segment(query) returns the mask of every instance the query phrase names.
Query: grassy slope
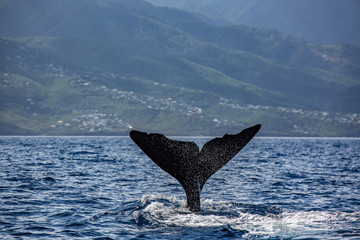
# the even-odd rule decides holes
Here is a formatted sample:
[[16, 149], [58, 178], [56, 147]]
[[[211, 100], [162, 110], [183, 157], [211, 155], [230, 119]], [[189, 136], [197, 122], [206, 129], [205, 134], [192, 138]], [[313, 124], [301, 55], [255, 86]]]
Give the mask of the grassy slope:
[[[292, 127], [295, 123], [312, 135], [321, 136], [332, 136], [355, 135], [359, 134], [359, 126], [352, 124], [325, 123], [318, 118], [291, 115], [278, 111], [274, 108], [252, 109], [231, 109], [218, 103], [222, 95], [204, 90], [156, 82], [151, 79], [127, 76], [123, 73], [114, 73], [103, 69], [94, 71], [93, 67], [86, 68], [83, 63], [67, 61], [63, 57], [45, 49], [53, 47], [47, 38], [39, 46], [48, 46], [37, 50], [29, 47], [29, 38], [18, 42], [6, 38], [8, 55], [17, 56], [10, 59], [3, 59], [1, 63], [7, 71], [2, 71], [1, 88], [1, 134], [53, 134], [57, 135], [80, 134], [126, 134], [129, 130], [127, 123], [140, 130], [153, 131], [159, 131], [174, 135], [220, 135], [226, 132], [236, 132], [245, 127], [260, 122], [264, 125], [262, 135], [297, 135]], [[227, 86], [243, 93], [246, 99], [252, 96], [258, 98], [281, 99], [282, 96], [245, 83], [241, 83], [213, 69], [186, 61], [182, 61], [187, 70], [187, 74], [192, 74], [207, 81], [219, 87]], [[203, 109], [201, 114], [186, 114], [195, 107]], [[114, 94], [114, 88], [127, 94], [134, 93], [129, 97], [123, 97], [118, 94]], [[111, 126], [110, 130], [103, 126], [98, 127], [94, 124], [102, 121], [107, 121], [106, 126]], [[90, 127], [81, 130], [79, 126], [84, 122], [94, 127], [92, 132]], [[241, 101], [234, 99], [231, 103], [243, 105]], [[114, 116], [109, 114], [115, 114], [123, 123], [116, 122]], [[150, 109], [148, 105], [159, 103], [159, 107], [152, 105]], [[215, 118], [222, 123], [215, 122]], [[59, 66], [58, 61], [64, 64]], [[154, 98], [148, 102], [149, 97]], [[176, 104], [170, 105], [174, 100]], [[69, 122], [69, 126], [64, 125]], [[59, 124], [60, 119], [63, 123]]]
[[[8, 24], [1, 25], [1, 31], [11, 36], [53, 36], [62, 38], [50, 40], [50, 51], [58, 55], [63, 55], [68, 62], [74, 61], [75, 65], [84, 62], [86, 67], [111, 71], [125, 72], [139, 77], [174, 85], [195, 88], [205, 87], [210, 91], [217, 91], [218, 87], [200, 76], [189, 73], [190, 67], [182, 62], [183, 59], [215, 70], [237, 81], [249, 83], [269, 91], [286, 95], [287, 101], [281, 100], [282, 105], [330, 111], [358, 112], [360, 107], [353, 101], [359, 101], [360, 84], [358, 63], [360, 58], [360, 48], [349, 45], [325, 46], [313, 44], [274, 30], [242, 26], [217, 27], [205, 24], [190, 14], [180, 11], [163, 8], [157, 8], [138, 0], [105, 1], [101, 2], [80, 0], [74, 1], [69, 0], [48, 2], [41, 0], [36, 1], [42, 8], [23, 0], [5, 1], [9, 6], [0, 8], [4, 19]], [[230, 98], [245, 101], [235, 90], [221, 89], [227, 92]], [[278, 105], [280, 99], [267, 99], [266, 104]], [[41, 44], [46, 48], [47, 41], [35, 41], [35, 44]]]

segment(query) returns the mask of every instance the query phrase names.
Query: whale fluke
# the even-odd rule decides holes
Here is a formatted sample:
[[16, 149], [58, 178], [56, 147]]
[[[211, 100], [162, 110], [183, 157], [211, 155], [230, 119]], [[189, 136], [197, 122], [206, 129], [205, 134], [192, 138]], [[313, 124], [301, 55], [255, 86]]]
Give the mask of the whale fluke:
[[200, 211], [200, 193], [206, 181], [211, 176], [233, 158], [255, 135], [259, 130], [262, 125], [259, 124], [252, 127], [245, 129], [239, 133], [234, 135], [225, 135], [221, 138], [215, 138], [207, 142], [200, 151], [197, 145], [193, 142], [178, 141], [169, 139], [161, 134], [153, 133], [147, 134], [147, 133], [134, 130], [130, 132], [130, 137], [148, 157], [161, 168], [179, 181], [185, 191], [187, 199], [187, 207], [194, 212]]

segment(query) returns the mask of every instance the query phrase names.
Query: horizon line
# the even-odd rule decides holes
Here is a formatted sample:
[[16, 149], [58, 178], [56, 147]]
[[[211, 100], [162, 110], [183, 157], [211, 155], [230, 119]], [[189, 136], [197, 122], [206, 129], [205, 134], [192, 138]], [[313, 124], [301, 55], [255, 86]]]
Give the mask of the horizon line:
[[[37, 137], [41, 138], [42, 137], [47, 138], [45, 137], [62, 138], [66, 138], [64, 137], [73, 138], [91, 138], [95, 137], [106, 138], [128, 138], [131, 136], [125, 135], [0, 135], [0, 138], [20, 137], [29, 138], [33, 137]], [[335, 136], [334, 136], [257, 136], [253, 138], [260, 139], [313, 139], [349, 139], [360, 140], [360, 136], [358, 137]], [[208, 138], [223, 137], [221, 136], [208, 135], [198, 136], [189, 136], [173, 135], [169, 135], [166, 137], [175, 138]]]

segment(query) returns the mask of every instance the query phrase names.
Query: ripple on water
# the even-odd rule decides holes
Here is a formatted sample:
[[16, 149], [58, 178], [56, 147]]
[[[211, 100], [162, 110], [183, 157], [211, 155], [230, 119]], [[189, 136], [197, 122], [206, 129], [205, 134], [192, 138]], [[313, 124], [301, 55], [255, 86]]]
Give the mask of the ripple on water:
[[[360, 184], [358, 180], [360, 176], [360, 140], [282, 139], [254, 139], [228, 164], [208, 181], [203, 190], [202, 197], [202, 211], [198, 213], [189, 212], [186, 207], [185, 195], [180, 185], [152, 162], [127, 138], [67, 137], [55, 138], [33, 137], [0, 138], [0, 238], [7, 239], [83, 239], [200, 239], [204, 238], [221, 239], [243, 238], [248, 239], [311, 239], [355, 239], [360, 236], [359, 224], [360, 214]], [[195, 138], [198, 143], [203, 144], [207, 139]]]

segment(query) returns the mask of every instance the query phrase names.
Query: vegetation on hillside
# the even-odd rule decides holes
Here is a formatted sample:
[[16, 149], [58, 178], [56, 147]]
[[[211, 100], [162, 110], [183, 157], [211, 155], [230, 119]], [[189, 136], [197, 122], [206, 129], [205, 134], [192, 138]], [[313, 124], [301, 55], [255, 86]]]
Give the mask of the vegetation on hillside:
[[123, 135], [133, 128], [175, 135], [216, 135], [238, 131], [253, 124], [263, 123], [262, 135], [299, 136], [360, 136], [360, 90], [359, 71], [360, 49], [353, 45], [321, 45], [307, 42], [278, 31], [244, 26], [219, 27], [207, 24], [188, 13], [168, 8], [158, 8], [139, 0], [104, 1], [84, 0], [57, 0], [51, 1], [37, 0], [35, 5], [23, 0], [2, 1], [0, 12], [5, 24], [0, 25], [0, 94], [0, 134], [81, 135]]

